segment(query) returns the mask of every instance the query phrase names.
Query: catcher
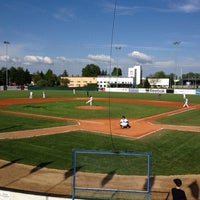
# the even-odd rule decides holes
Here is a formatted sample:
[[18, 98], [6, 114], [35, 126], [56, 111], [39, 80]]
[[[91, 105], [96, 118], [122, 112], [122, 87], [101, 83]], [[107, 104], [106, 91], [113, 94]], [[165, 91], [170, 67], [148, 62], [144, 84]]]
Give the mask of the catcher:
[[123, 117], [120, 119], [120, 127], [123, 128], [131, 128], [131, 126], [129, 124], [128, 118], [127, 120], [125, 116], [121, 116]]

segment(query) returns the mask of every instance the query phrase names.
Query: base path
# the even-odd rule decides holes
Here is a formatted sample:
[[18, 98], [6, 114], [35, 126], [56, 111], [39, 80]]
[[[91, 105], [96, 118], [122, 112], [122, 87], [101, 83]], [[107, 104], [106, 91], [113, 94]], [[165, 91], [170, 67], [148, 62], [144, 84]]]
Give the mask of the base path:
[[[192, 109], [196, 109], [200, 108], [200, 104], [190, 106], [189, 108], [182, 108], [182, 104], [176, 102], [154, 101], [141, 100], [119, 99], [111, 99], [111, 101], [116, 102], [133, 103], [158, 105], [162, 106], [175, 107], [180, 109], [172, 111], [156, 115], [140, 119], [129, 118], [129, 122], [132, 128], [128, 129], [121, 129], [119, 125], [119, 119], [86, 119], [78, 119], [76, 120], [68, 118], [42, 115], [17, 112], [7, 111], [0, 111], [5, 113], [18, 115], [31, 116], [55, 119], [59, 120], [72, 121], [77, 123], [77, 125], [56, 127], [39, 129], [20, 131], [1, 133], [0, 135], [0, 139], [7, 138], [21, 138], [34, 136], [38, 135], [57, 134], [55, 133], [67, 132], [75, 130], [83, 130], [102, 133], [109, 134], [118, 135], [128, 137], [138, 138], [143, 137], [147, 135], [162, 129], [171, 129], [178, 130], [193, 131], [200, 132], [200, 126], [195, 127], [193, 126], [181, 126], [173, 125], [153, 124], [152, 121], [159, 118], [168, 116], [187, 111]], [[42, 102], [48, 102], [70, 100], [87, 100], [84, 98], [63, 98], [29, 99], [13, 99], [1, 100], [0, 106], [5, 106], [15, 104], [33, 103]], [[77, 109], [83, 109], [94, 110], [107, 109], [106, 107], [96, 106], [81, 106]], [[96, 100], [108, 101], [108, 99], [100, 98]]]
[[[53, 134], [78, 130], [83, 130], [107, 134], [119, 135], [121, 136], [135, 138], [140, 138], [158, 131], [162, 129], [169, 129], [200, 132], [200, 126], [181, 126], [173, 125], [153, 124], [152, 121], [159, 118], [168, 116], [194, 109], [200, 109], [200, 104], [191, 105], [189, 108], [182, 108], [182, 103], [158, 101], [137, 100], [123, 99], [111, 99], [111, 101], [139, 104], [149, 104], [179, 108], [176, 110], [140, 119], [129, 119], [131, 127], [130, 129], [121, 129], [119, 125], [119, 119], [77, 119], [77, 120], [61, 117], [38, 115], [1, 110], [0, 111], [1, 112], [18, 115], [31, 116], [76, 122], [76, 125], [47, 128], [24, 131], [20, 131], [0, 133], [0, 139], [6, 139], [30, 137], [44, 135]], [[43, 168], [36, 170], [36, 167], [19, 164], [2, 160], [0, 160], [0, 186], [5, 187], [25, 190], [58, 194], [71, 195], [71, 173], [66, 171]], [[171, 199], [169, 195], [170, 189], [173, 185], [172, 181], [174, 177], [172, 176], [160, 176], [155, 178], [152, 190], [152, 194], [151, 199]], [[0, 100], [0, 106], [6, 106], [14, 104], [60, 101], [69, 100], [87, 100], [87, 98], [47, 98], [29, 99], [12, 99]], [[187, 175], [185, 176], [178, 176], [183, 180], [184, 184], [190, 183], [200, 179], [199, 175]], [[77, 109], [91, 109], [95, 110], [104, 109], [108, 109], [100, 106], [82, 106]], [[109, 100], [100, 98], [96, 100], [108, 101]], [[187, 188], [185, 188], [187, 193], [192, 192]], [[196, 198], [191, 196], [191, 200]]]

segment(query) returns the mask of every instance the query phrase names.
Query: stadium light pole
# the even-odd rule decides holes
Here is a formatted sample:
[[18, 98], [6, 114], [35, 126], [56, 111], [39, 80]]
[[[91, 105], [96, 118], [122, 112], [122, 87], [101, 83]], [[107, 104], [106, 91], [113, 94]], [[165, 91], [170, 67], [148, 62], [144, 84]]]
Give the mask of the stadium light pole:
[[4, 41], [4, 43], [6, 47], [6, 61], [5, 59], [6, 65], [6, 88], [8, 85], [8, 71], [7, 67], [8, 57], [8, 45], [11, 43], [8, 41]]
[[[179, 65], [177, 64], [177, 57], [175, 61], [176, 62], [175, 65], [176, 65], [175, 76], [174, 79], [176, 78], [178, 78], [178, 75], [177, 75], [177, 69], [178, 69], [178, 66], [177, 65]], [[173, 45], [178, 46], [181, 44], [181, 41], [175, 41], [175, 42], [173, 42]], [[174, 80], [176, 86], [176, 82], [177, 82], [177, 80]], [[182, 77], [181, 77], [182, 80]], [[182, 75], [181, 76], [182, 76]], [[176, 76], [177, 76], [177, 77]]]
[[[119, 76], [118, 72], [119, 74], [118, 69], [118, 56], [117, 59], [117, 88], [118, 86], [118, 74]], [[121, 50], [122, 47], [121, 46], [117, 46], [114, 48], [118, 51]]]

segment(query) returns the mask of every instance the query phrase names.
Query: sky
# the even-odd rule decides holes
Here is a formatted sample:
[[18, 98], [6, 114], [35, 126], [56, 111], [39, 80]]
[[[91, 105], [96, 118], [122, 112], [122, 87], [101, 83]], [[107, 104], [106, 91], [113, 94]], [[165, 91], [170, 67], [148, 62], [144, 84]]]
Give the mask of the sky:
[[[66, 70], [69, 76], [82, 76], [82, 69], [89, 64], [94, 64], [99, 66], [101, 70], [111, 73], [114, 67], [118, 67], [122, 69], [122, 76], [128, 77], [128, 68], [141, 64], [144, 77], [159, 71], [163, 71], [167, 74], [173, 73], [180, 76], [189, 72], [200, 73], [200, 0], [1, 0], [0, 13], [0, 68], [5, 67], [22, 67], [29, 70], [30, 73], [41, 72], [45, 72], [50, 68], [55, 74], [60, 75]], [[10, 44], [4, 44], [6, 40]]]

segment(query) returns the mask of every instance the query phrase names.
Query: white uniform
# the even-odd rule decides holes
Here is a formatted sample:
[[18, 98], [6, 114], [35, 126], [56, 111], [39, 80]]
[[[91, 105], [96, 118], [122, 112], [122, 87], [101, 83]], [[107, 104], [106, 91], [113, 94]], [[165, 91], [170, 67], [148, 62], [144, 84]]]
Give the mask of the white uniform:
[[42, 95], [43, 98], [45, 98], [45, 92], [43, 92]]
[[90, 98], [86, 103], [86, 104], [89, 103], [90, 103], [90, 106], [92, 106], [93, 97], [91, 95]]
[[188, 102], [188, 98], [186, 96], [185, 101], [183, 107], [189, 107]]
[[128, 120], [124, 117], [122, 117], [120, 121], [120, 124], [121, 128], [130, 128]]
[[31, 100], [33, 97], [33, 92], [31, 90], [29, 97]]

